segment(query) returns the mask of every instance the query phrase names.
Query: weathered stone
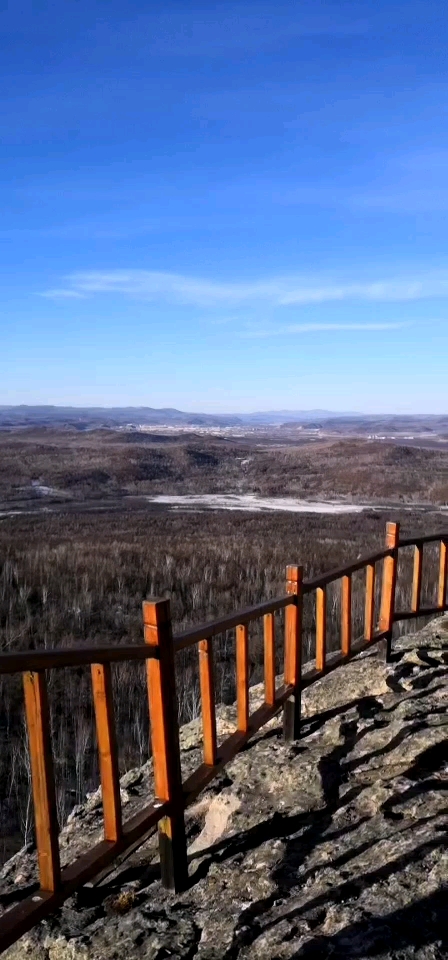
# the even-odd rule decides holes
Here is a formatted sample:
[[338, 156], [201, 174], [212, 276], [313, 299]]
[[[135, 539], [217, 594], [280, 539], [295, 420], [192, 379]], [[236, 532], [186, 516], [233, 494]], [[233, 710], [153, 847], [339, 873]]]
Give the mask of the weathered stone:
[[[8, 960], [161, 960], [166, 957], [205, 960], [302, 960], [326, 958], [397, 960], [434, 960], [447, 956], [446, 889], [448, 874], [446, 789], [447, 779], [448, 622], [446, 618], [430, 623], [421, 633], [394, 641], [395, 662], [387, 666], [374, 649], [307, 690], [303, 697], [303, 735], [297, 744], [284, 744], [279, 719], [275, 718], [227, 768], [187, 813], [191, 887], [178, 897], [163, 890], [158, 877], [156, 840], [152, 838], [96, 887], [86, 888], [7, 952]], [[102, 836], [100, 789], [72, 812], [61, 834], [62, 862], [70, 861]], [[30, 886], [36, 875], [35, 853], [28, 848], [6, 864], [1, 874], [0, 903], [9, 904]], [[151, 762], [121, 778], [124, 815], [131, 816], [152, 794]], [[201, 762], [201, 723], [195, 720], [181, 730], [182, 763], [185, 776]], [[223, 737], [234, 729], [234, 707], [218, 708], [218, 734]], [[252, 710], [263, 700], [262, 687], [251, 689]]]

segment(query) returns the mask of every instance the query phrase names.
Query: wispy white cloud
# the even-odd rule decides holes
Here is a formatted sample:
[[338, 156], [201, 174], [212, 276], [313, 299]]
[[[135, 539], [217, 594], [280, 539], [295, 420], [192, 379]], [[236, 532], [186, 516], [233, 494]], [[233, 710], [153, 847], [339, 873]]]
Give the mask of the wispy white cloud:
[[75, 289], [71, 289], [69, 288], [65, 289], [55, 289], [46, 291], [39, 293], [39, 295], [49, 299], [86, 299], [86, 294], [83, 293]]
[[[69, 284], [68, 290], [74, 290], [85, 296], [115, 293], [153, 301], [158, 300], [206, 307], [224, 304], [228, 305], [242, 303], [246, 301], [267, 299], [271, 302], [279, 302], [283, 289], [280, 281], [245, 283], [221, 282], [166, 272], [138, 270], [116, 270], [108, 272], [89, 272], [72, 274], [64, 280]], [[51, 296], [59, 291], [49, 291]]]
[[[313, 286], [298, 286], [284, 293], [278, 301], [282, 305], [320, 303], [332, 301], [359, 300], [374, 301], [398, 301], [418, 299], [425, 295], [422, 281], [402, 280], [368, 283]], [[446, 287], [448, 293], [448, 278], [447, 276]]]
[[286, 334], [297, 334], [311, 332], [324, 332], [357, 331], [363, 332], [372, 331], [387, 331], [409, 326], [410, 322], [367, 322], [343, 323], [345, 322], [328, 323], [324, 322], [291, 324], [274, 327], [256, 329], [256, 328], [246, 330], [239, 335], [245, 338], [258, 338], [273, 337]]
[[136, 270], [91, 271], [75, 273], [65, 278], [64, 287], [43, 291], [42, 296], [55, 299], [89, 297], [100, 294], [116, 294], [146, 300], [182, 304], [204, 308], [265, 303], [275, 306], [303, 305], [345, 301], [398, 302], [414, 301], [427, 298], [448, 296], [448, 269], [425, 274], [362, 282], [334, 282], [324, 278], [282, 277], [252, 282], [235, 282], [217, 281], [167, 272]]

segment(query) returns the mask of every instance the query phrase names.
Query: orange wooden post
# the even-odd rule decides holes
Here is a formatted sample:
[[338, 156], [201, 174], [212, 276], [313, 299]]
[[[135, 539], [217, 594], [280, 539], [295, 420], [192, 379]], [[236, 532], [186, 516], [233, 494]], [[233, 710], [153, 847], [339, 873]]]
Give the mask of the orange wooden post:
[[303, 572], [302, 566], [290, 565], [286, 569], [286, 592], [293, 596], [294, 601], [285, 608], [285, 639], [284, 662], [284, 680], [285, 686], [293, 685], [294, 691], [285, 702], [283, 712], [283, 730], [285, 741], [297, 740], [300, 736], [301, 706], [301, 677], [303, 596], [302, 592]]
[[104, 820], [104, 840], [116, 842], [120, 839], [122, 831], [121, 806], [119, 775], [118, 754], [114, 718], [111, 670], [110, 664], [91, 664], [91, 672], [99, 758]]
[[368, 564], [366, 568], [365, 604], [364, 629], [364, 636], [367, 641], [371, 641], [373, 637], [374, 629], [375, 601], [375, 564]]
[[326, 664], [326, 618], [327, 614], [326, 591], [325, 587], [316, 588], [316, 669], [324, 672]]
[[344, 656], [349, 656], [351, 648], [352, 626], [352, 580], [350, 575], [344, 575], [341, 581], [341, 651]]
[[205, 639], [199, 642], [199, 664], [201, 699], [203, 732], [204, 741], [203, 750], [204, 762], [208, 765], [212, 766], [216, 763], [217, 753], [216, 721], [213, 667], [213, 639]]
[[445, 610], [447, 599], [447, 584], [448, 562], [448, 557], [447, 542], [441, 539], [440, 546], [439, 573], [438, 588], [438, 606], [441, 610]]
[[169, 599], [148, 601], [143, 602], [144, 637], [146, 642], [157, 654], [157, 658], [148, 658], [147, 663], [147, 676], [155, 791], [158, 801], [168, 802], [168, 815], [159, 821], [159, 845], [162, 881], [164, 886], [179, 892], [187, 886], [188, 874], [182, 781], [179, 741], [178, 709], [175, 682], [174, 655]]
[[26, 718], [28, 734], [33, 794], [36, 841], [41, 890], [54, 892], [59, 889], [61, 876], [58, 837], [58, 828], [54, 776], [50, 731], [50, 718], [45, 674], [41, 672], [25, 672], [23, 676]]
[[275, 621], [273, 613], [269, 613], [264, 616], [264, 674], [265, 696], [265, 702], [272, 707], [275, 701]]
[[399, 537], [399, 523], [388, 522], [386, 526], [386, 547], [394, 552], [383, 560], [383, 567], [381, 601], [379, 630], [386, 633], [385, 639], [381, 646], [382, 651], [385, 655], [386, 662], [390, 661], [391, 657], [393, 622], [394, 624], [395, 598]]
[[248, 649], [248, 628], [247, 624], [241, 624], [236, 627], [236, 669], [237, 691], [237, 729], [241, 732], [247, 732], [249, 721], [249, 672]]
[[416, 545], [414, 552], [413, 578], [412, 585], [412, 590], [411, 611], [416, 614], [419, 610], [421, 605], [422, 568], [423, 550], [423, 545]]

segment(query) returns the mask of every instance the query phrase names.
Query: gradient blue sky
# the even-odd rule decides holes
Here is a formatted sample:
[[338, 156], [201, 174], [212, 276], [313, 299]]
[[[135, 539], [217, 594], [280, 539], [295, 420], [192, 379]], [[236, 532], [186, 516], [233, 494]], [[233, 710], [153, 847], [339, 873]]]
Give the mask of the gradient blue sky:
[[0, 5], [1, 56], [0, 403], [41, 403], [172, 406], [207, 411], [323, 408], [372, 412], [447, 412], [448, 330], [448, 22], [446, 2], [405, 0], [212, 3], [129, 0], [5, 0]]

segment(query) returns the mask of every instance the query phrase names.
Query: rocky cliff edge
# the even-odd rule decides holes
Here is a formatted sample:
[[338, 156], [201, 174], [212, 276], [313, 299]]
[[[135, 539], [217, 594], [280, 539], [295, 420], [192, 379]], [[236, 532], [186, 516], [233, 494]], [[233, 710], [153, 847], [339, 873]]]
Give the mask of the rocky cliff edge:
[[[438, 618], [417, 634], [394, 641], [395, 662], [386, 666], [374, 649], [305, 691], [303, 733], [299, 743], [284, 744], [278, 717], [265, 727], [189, 810], [187, 819], [191, 884], [183, 895], [168, 894], [159, 884], [156, 845], [154, 837], [95, 886], [88, 886], [6, 952], [7, 960], [181, 960], [243, 960], [256, 957], [262, 960], [320, 960], [324, 958], [375, 958], [379, 960], [433, 960], [448, 956], [447, 837], [447, 730], [448, 618]], [[67, 862], [101, 838], [101, 796], [99, 790], [73, 811], [61, 833], [62, 862]], [[0, 878], [0, 903], [2, 911], [31, 891], [35, 878], [35, 854], [23, 850], [5, 865]], [[150, 762], [121, 778], [124, 817], [130, 816], [152, 796]], [[183, 768], [186, 775], [200, 763], [200, 726], [196, 720], [181, 730]], [[233, 729], [234, 712], [219, 707], [218, 730], [221, 738]], [[262, 699], [261, 688], [251, 689], [252, 706]]]

